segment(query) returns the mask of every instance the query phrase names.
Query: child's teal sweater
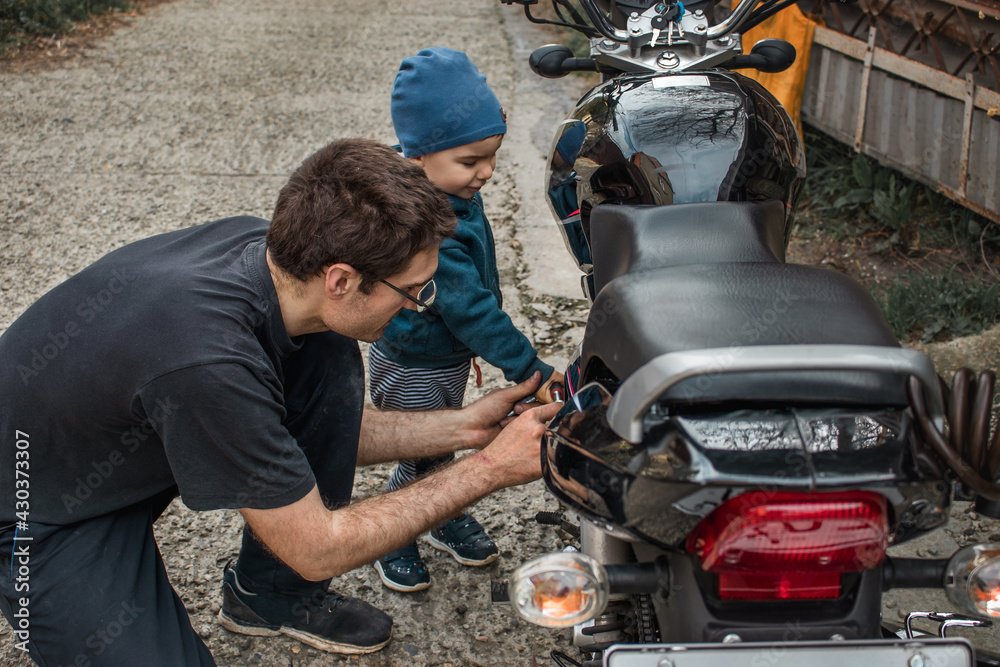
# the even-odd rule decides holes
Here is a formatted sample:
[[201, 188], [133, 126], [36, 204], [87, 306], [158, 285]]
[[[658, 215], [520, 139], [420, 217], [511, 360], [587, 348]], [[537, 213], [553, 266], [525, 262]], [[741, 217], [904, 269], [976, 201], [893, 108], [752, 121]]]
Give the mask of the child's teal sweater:
[[530, 341], [513, 324], [509, 316], [503, 311], [492, 231], [484, 213], [481, 196], [477, 193], [471, 200], [447, 196], [459, 221], [455, 236], [442, 242], [436, 274], [437, 293], [433, 306], [422, 314], [406, 308], [393, 319], [376, 345], [385, 356], [400, 365], [419, 368], [437, 368], [455, 364], [478, 356], [503, 371], [506, 380], [517, 382], [527, 379], [536, 370], [541, 370], [543, 383], [551, 375], [553, 368], [539, 359]]

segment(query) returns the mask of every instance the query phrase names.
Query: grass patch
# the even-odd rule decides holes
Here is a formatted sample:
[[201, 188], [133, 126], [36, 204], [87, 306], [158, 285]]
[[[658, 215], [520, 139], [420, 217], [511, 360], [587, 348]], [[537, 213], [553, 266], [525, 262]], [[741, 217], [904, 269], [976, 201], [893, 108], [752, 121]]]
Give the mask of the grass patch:
[[867, 285], [897, 337], [904, 341], [932, 342], [976, 334], [1000, 322], [1000, 283], [996, 266], [1000, 261], [1000, 226], [974, 213], [917, 182], [911, 180], [815, 130], [807, 129], [804, 138], [809, 169], [795, 234], [808, 242], [828, 248], [828, 257], [864, 257], [864, 273], [855, 270], [861, 263], [842, 262], [836, 267]]
[[919, 251], [923, 248], [959, 247], [973, 252], [988, 247], [995, 251], [1000, 248], [1000, 227], [929, 188], [876, 161], [813, 129], [807, 127], [804, 138], [808, 165], [808, 175], [803, 192], [803, 208], [822, 220], [822, 229], [811, 230], [840, 240], [872, 235], [880, 237], [878, 250]]
[[874, 295], [895, 335], [902, 340], [930, 342], [977, 334], [1000, 321], [1000, 283], [971, 279], [954, 268], [944, 273], [936, 274], [919, 274], [907, 273], [898, 277], [887, 287], [874, 290]]
[[20, 45], [23, 41], [34, 37], [58, 35], [69, 31], [75, 23], [101, 13], [131, 9], [133, 5], [132, 0], [0, 0], [0, 54]]

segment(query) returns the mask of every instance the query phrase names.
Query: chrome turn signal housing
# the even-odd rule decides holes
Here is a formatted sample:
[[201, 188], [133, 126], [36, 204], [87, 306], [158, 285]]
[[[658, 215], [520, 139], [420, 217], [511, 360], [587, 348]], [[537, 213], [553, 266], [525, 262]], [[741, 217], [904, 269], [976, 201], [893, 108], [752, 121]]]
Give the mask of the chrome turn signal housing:
[[949, 600], [961, 610], [968, 613], [989, 617], [1000, 617], [1000, 543], [967, 546], [956, 552], [950, 560], [945, 573], [945, 590]]
[[515, 612], [524, 619], [534, 624], [551, 628], [565, 628], [590, 620], [600, 615], [607, 603], [609, 591], [608, 578], [604, 567], [594, 559], [583, 554], [572, 552], [559, 552], [545, 555], [527, 562], [515, 570], [510, 580], [510, 599]]

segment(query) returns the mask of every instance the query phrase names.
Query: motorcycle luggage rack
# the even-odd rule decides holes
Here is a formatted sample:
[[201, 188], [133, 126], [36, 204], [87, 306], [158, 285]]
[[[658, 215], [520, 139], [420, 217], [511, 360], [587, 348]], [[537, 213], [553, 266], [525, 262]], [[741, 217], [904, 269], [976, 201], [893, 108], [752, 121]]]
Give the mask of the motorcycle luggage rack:
[[951, 627], [990, 627], [994, 624], [989, 619], [979, 619], [957, 613], [945, 612], [927, 612], [921, 611], [909, 613], [905, 621], [905, 629], [906, 639], [915, 639], [912, 623], [913, 618], [926, 618], [932, 621], [940, 623], [938, 630], [938, 636], [946, 639], [947, 629]]
[[673, 352], [661, 355], [647, 362], [621, 384], [610, 404], [607, 413], [608, 422], [615, 433], [632, 444], [641, 444], [644, 435], [643, 421], [652, 406], [668, 389], [690, 378], [754, 372], [800, 372], [845, 371], [890, 373], [918, 378], [929, 398], [929, 414], [936, 426], [944, 429], [945, 411], [937, 374], [931, 361], [926, 355], [914, 350], [890, 347], [855, 345], [763, 345], [748, 347], [718, 348]]

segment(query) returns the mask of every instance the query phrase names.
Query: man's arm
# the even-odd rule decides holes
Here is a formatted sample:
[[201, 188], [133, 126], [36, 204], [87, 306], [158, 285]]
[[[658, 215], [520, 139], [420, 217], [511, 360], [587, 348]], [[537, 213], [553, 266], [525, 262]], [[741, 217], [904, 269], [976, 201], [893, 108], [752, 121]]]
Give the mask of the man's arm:
[[[272, 510], [240, 510], [250, 527], [279, 558], [306, 579], [318, 581], [350, 571], [414, 540], [419, 534], [458, 513], [465, 507], [496, 490], [540, 478], [539, 445], [547, 422], [560, 409], [557, 403], [524, 411], [485, 448], [399, 490], [331, 511], [325, 507], [316, 488], [296, 503]], [[492, 416], [499, 406], [489, 402], [487, 408], [480, 407], [484, 415]]]
[[517, 385], [493, 392], [461, 410], [407, 411], [384, 411], [367, 406], [364, 413], [358, 455], [358, 466], [399, 460], [439, 456], [463, 449], [481, 449], [494, 440], [517, 402], [536, 392], [542, 377], [537, 371], [527, 380]]

